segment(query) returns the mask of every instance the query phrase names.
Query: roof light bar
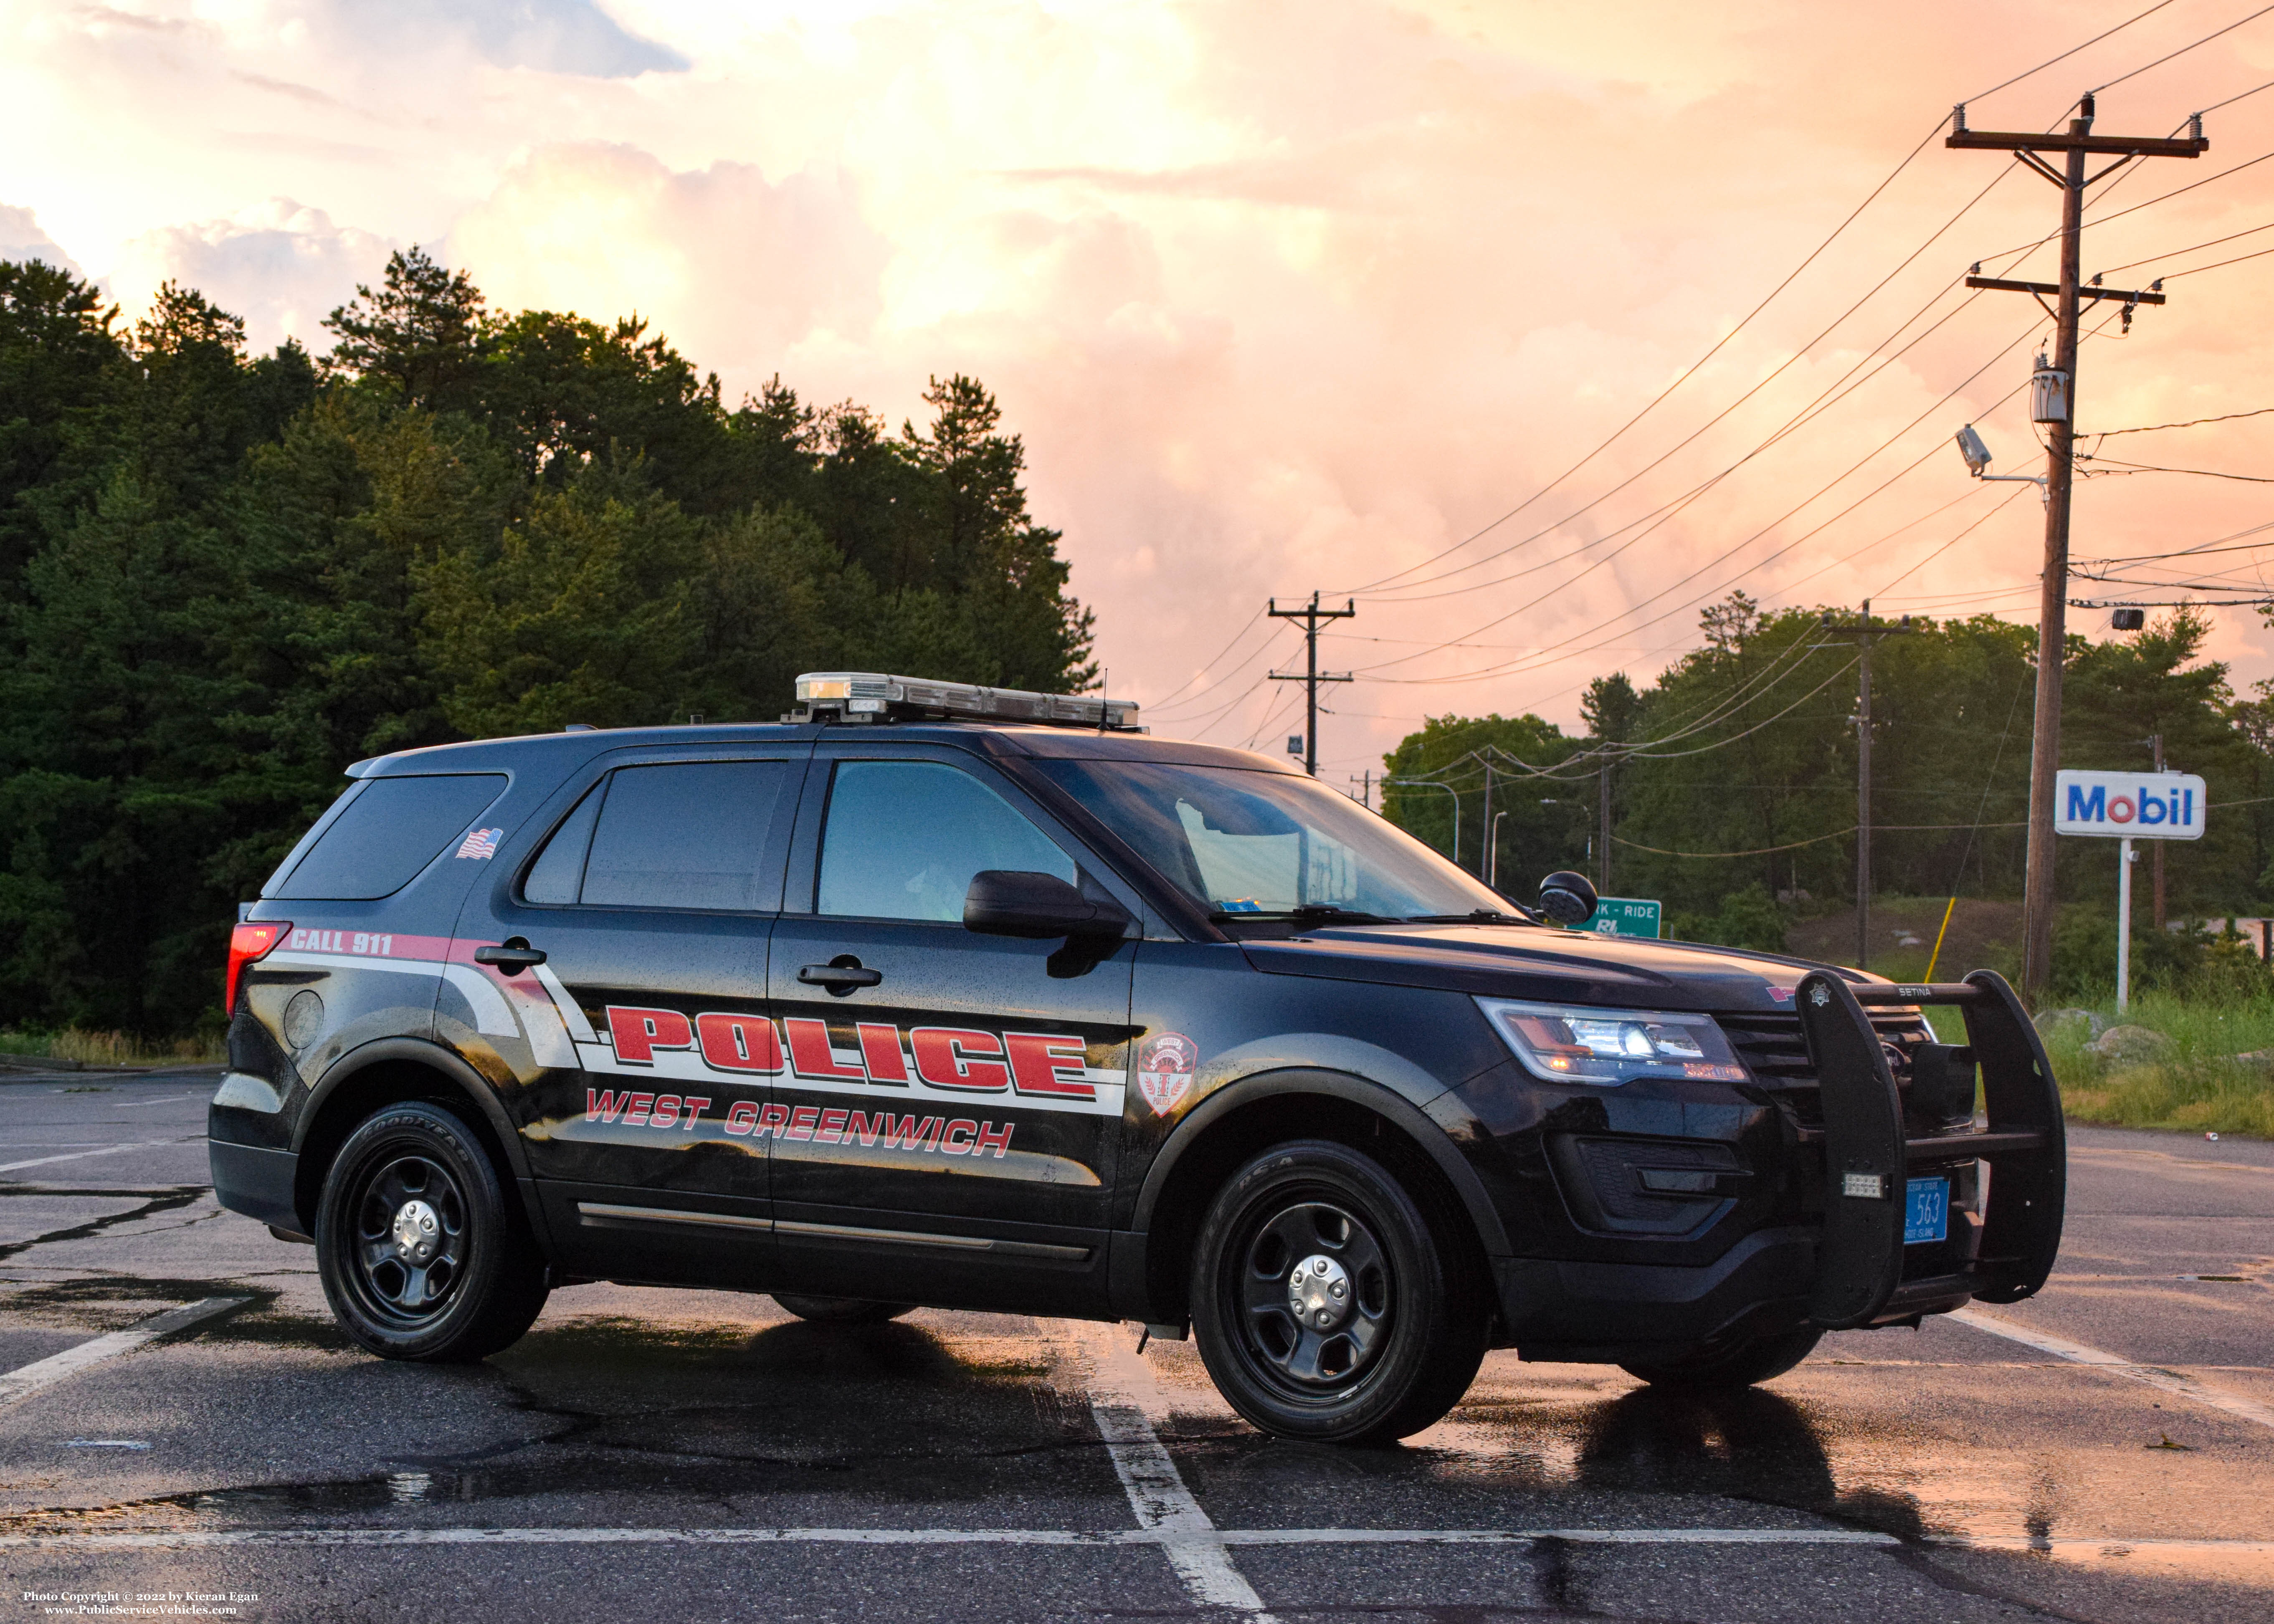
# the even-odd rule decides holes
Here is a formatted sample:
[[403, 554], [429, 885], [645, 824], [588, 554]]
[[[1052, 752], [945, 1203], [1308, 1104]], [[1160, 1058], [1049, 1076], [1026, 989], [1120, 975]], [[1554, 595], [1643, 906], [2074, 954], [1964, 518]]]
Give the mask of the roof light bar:
[[793, 722], [833, 721], [856, 723], [926, 719], [980, 719], [1140, 732], [1137, 703], [1090, 696], [1051, 695], [883, 673], [807, 673], [795, 679], [795, 695], [802, 710], [784, 718]]

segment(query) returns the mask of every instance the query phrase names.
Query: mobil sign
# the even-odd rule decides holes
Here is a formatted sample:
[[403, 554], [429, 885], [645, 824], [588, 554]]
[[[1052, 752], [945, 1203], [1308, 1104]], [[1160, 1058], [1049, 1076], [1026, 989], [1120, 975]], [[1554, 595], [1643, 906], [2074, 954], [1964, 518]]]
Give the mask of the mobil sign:
[[2054, 826], [2058, 834], [2159, 839], [2198, 839], [2203, 836], [2206, 802], [2205, 782], [2200, 776], [2173, 772], [2131, 772], [2064, 770], [2058, 773]]

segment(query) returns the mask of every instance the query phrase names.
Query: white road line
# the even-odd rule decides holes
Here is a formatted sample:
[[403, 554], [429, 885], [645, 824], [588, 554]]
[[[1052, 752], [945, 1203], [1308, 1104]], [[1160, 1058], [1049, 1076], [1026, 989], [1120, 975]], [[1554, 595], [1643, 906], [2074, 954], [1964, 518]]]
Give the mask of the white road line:
[[114, 1145], [100, 1149], [72, 1152], [64, 1154], [46, 1156], [0, 1164], [0, 1174], [23, 1169], [164, 1146], [201, 1142], [205, 1136], [197, 1135], [177, 1139], [135, 1142]]
[[[579, 1527], [445, 1527], [438, 1528], [294, 1528], [0, 1534], [0, 1548], [68, 1546], [81, 1549], [251, 1545], [378, 1546], [496, 1545], [708, 1545], [832, 1544], [899, 1545], [990, 1545], [1121, 1547], [1162, 1545], [1172, 1551], [1188, 1537], [1174, 1530], [915, 1529]], [[1582, 1544], [1653, 1545], [1767, 1545], [1891, 1548], [1904, 1543], [1894, 1535], [1859, 1530], [1788, 1529], [1579, 1529], [1412, 1530], [1357, 1529], [1273, 1529], [1213, 1530], [1225, 1545], [1397, 1544], [1511, 1545], [1552, 1540]], [[2101, 1542], [2147, 1546], [2155, 1541]], [[1929, 1542], [1962, 1545], [1978, 1542], [1950, 1539]]]
[[101, 1335], [55, 1355], [0, 1374], [0, 1406], [11, 1403], [106, 1360], [134, 1350], [157, 1338], [176, 1332], [250, 1299], [239, 1297], [215, 1297], [162, 1312], [123, 1330]]
[[1091, 1324], [1081, 1327], [1080, 1336], [1091, 1358], [1092, 1414], [1141, 1529], [1156, 1537], [1188, 1592], [1201, 1605], [1236, 1609], [1257, 1624], [1275, 1624], [1255, 1591], [1233, 1563], [1218, 1530], [1185, 1485], [1148, 1417], [1166, 1414], [1170, 1407], [1156, 1377], [1131, 1344], [1125, 1327]]
[[2147, 1365], [2047, 1333], [2024, 1327], [1974, 1308], [1954, 1310], [1946, 1316], [1955, 1321], [2081, 1365], [2100, 1369], [2222, 1410], [2262, 1426], [2274, 1429], [2274, 1407], [2246, 1396], [2208, 1386], [2164, 1368]]

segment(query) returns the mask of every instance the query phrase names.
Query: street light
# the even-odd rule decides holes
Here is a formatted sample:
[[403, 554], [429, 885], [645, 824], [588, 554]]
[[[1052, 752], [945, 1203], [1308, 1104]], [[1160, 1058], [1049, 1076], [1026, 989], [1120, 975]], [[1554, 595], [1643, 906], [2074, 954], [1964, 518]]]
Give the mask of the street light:
[[1971, 424], [1962, 426], [1954, 438], [1973, 477], [1990, 482], [2026, 482], [2038, 485], [2042, 496], [2046, 495], [2046, 481], [2044, 476], [2014, 476], [1990, 474], [1986, 470], [1992, 460], [1992, 454]]
[[1497, 832], [1500, 823], [1509, 813], [1503, 809], [1495, 813], [1491, 823], [1486, 879], [1488, 886], [1496, 886]]
[[1429, 779], [1390, 778], [1385, 777], [1384, 785], [1395, 784], [1404, 786], [1436, 789], [1453, 796], [1453, 848], [1450, 858], [1457, 867], [1459, 843], [1460, 800], [1458, 792], [1449, 786]]

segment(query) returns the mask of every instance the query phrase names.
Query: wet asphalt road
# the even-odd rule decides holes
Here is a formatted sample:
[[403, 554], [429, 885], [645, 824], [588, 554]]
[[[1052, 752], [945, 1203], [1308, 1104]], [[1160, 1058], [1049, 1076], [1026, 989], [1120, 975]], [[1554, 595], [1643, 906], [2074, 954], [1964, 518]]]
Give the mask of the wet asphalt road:
[[[1397, 1450], [1354, 1452], [1276, 1443], [1249, 1432], [1216, 1400], [1189, 1345], [1155, 1343], [1140, 1358], [1130, 1328], [927, 1311], [885, 1327], [829, 1332], [789, 1320], [764, 1297], [585, 1286], [556, 1293], [537, 1329], [515, 1350], [471, 1370], [385, 1365], [354, 1350], [330, 1327], [306, 1249], [213, 1206], [200, 1136], [210, 1076], [0, 1082], [0, 1603], [30, 1618], [111, 1604], [251, 1619], [1108, 1619], [1203, 1616], [1460, 1621], [1515, 1617], [1668, 1620], [2262, 1620], [2274, 1616], [2274, 1147], [2089, 1130], [2074, 1133], [2070, 1229], [2059, 1275], [2031, 1303], [1977, 1312], [2058, 1351], [1962, 1323], [1833, 1337], [1797, 1372], [1727, 1402], [1670, 1401], [1608, 1368], [1530, 1365], [1497, 1352], [1456, 1415]], [[243, 1302], [125, 1351], [100, 1338], [216, 1296]]]

